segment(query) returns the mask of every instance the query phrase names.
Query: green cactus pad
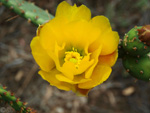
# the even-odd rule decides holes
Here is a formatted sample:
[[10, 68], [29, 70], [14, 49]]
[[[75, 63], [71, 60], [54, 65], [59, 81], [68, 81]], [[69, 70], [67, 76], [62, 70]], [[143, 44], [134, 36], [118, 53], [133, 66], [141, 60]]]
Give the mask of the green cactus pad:
[[133, 76], [138, 79], [146, 81], [150, 81], [150, 53], [148, 53], [148, 54], [140, 58], [135, 59], [135, 57], [129, 56], [128, 55], [123, 58], [123, 64], [127, 71]]
[[124, 37], [123, 42], [123, 47], [127, 54], [129, 54], [131, 56], [135, 56], [139, 57], [144, 55], [150, 52], [150, 46], [148, 46], [139, 40], [138, 31], [136, 30], [142, 28], [142, 26], [138, 26], [140, 27], [135, 27], [130, 30]]
[[35, 3], [31, 3], [24, 0], [0, 0], [0, 2], [6, 6], [7, 7], [11, 9], [19, 15], [27, 19], [28, 21], [33, 23], [38, 26], [39, 25], [43, 24], [48, 21], [52, 19], [53, 17], [54, 19], [54, 16], [50, 14], [45, 10], [42, 9], [35, 5], [33, 4]]

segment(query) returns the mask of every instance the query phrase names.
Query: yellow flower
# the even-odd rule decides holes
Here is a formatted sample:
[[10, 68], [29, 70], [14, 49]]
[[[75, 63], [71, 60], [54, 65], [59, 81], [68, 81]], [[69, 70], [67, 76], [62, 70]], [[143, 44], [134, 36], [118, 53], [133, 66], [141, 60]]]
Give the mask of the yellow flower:
[[41, 70], [39, 72], [43, 79], [47, 80], [51, 85], [55, 86], [60, 89], [68, 91], [71, 90], [76, 93], [82, 95], [87, 95], [89, 91], [94, 87], [104, 82], [108, 78], [112, 71], [111, 67], [115, 64], [118, 54], [117, 48], [119, 41], [119, 37], [117, 32], [112, 31], [109, 21], [106, 17], [102, 16], [97, 16], [91, 19], [91, 12], [86, 6], [82, 5], [79, 7], [75, 6], [70, 6], [67, 2], [63, 1], [58, 5], [56, 13], [55, 18], [46, 23], [38, 28], [37, 32], [37, 36], [32, 39], [31, 45], [32, 53], [35, 60], [40, 67]]

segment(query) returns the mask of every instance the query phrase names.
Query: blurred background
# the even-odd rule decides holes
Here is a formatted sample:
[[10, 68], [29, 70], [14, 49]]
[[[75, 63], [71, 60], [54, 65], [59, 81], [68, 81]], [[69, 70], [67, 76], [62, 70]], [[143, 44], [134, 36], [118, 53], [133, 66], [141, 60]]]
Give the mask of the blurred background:
[[[101, 85], [96, 87], [90, 92], [88, 97], [79, 97], [74, 94], [75, 93], [62, 91], [56, 88], [57, 87], [50, 86], [48, 82], [43, 80], [38, 73], [39, 68], [35, 62], [31, 54], [30, 43], [32, 39], [36, 34], [37, 27], [30, 23], [26, 20], [18, 16], [9, 9], [3, 6], [0, 6], [0, 83], [8, 87], [8, 89], [15, 93], [15, 95], [21, 98], [21, 100], [28, 103], [28, 105], [38, 111], [38, 113], [150, 113], [150, 83], [137, 80], [130, 76], [123, 67], [122, 64], [121, 59], [119, 59], [114, 67], [111, 75], [108, 80]], [[78, 6], [84, 4], [92, 11], [92, 16], [99, 15], [104, 15], [109, 18], [113, 29], [119, 32], [120, 38], [123, 38], [124, 34], [129, 30], [136, 25], [141, 25], [150, 24], [150, 0], [65, 0], [72, 4], [76, 3]], [[44, 9], [47, 9], [51, 14], [55, 15], [56, 7], [63, 0], [29, 0]], [[7, 105], [1, 105], [2, 107]]]

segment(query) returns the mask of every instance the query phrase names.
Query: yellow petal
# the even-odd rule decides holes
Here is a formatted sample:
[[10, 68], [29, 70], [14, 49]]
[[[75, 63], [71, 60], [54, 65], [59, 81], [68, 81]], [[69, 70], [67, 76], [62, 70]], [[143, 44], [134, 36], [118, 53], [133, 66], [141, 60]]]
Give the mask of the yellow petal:
[[76, 69], [73, 63], [71, 62], [65, 62], [62, 67], [59, 68], [59, 71], [63, 73], [65, 76], [71, 80], [73, 80], [74, 76], [75, 70]]
[[101, 55], [107, 55], [112, 53], [118, 48], [119, 40], [119, 36], [117, 32], [111, 30], [107, 30], [109, 31], [104, 32], [102, 36], [101, 35], [99, 42], [100, 40], [100, 43], [104, 46], [102, 48]]
[[94, 70], [91, 77], [92, 80], [84, 83], [79, 84], [78, 87], [82, 89], [89, 89], [94, 87], [102, 83], [106, 80], [107, 80], [107, 79], [109, 76], [112, 70], [111, 67], [107, 66], [99, 65], [97, 65]]
[[97, 16], [93, 17], [91, 21], [94, 26], [99, 28], [101, 31], [105, 31], [106, 30], [111, 29], [111, 26], [109, 21], [108, 18], [107, 18], [104, 16]]
[[93, 65], [91, 67], [90, 66], [88, 70], [86, 70], [85, 74], [85, 78], [90, 78], [92, 74], [94, 69], [98, 62], [98, 58], [101, 52], [102, 46], [99, 45], [99, 48], [92, 53], [91, 56], [91, 61], [93, 58], [94, 62]]
[[79, 20], [81, 21], [77, 21], [69, 23], [66, 25], [65, 25], [63, 29], [64, 31], [63, 39], [69, 43], [74, 47], [77, 49], [80, 48], [78, 49], [82, 48], [86, 48], [84, 47], [92, 43], [99, 37], [101, 32], [98, 28], [94, 27], [93, 26], [91, 23], [84, 20]]
[[97, 16], [93, 18], [92, 17], [91, 23], [96, 27], [100, 29], [101, 33], [100, 37], [94, 42], [90, 45], [90, 49], [88, 50], [93, 51], [99, 47], [99, 45], [103, 45], [101, 53], [101, 55], [106, 55], [110, 54], [116, 50], [119, 42], [119, 36], [117, 32], [112, 31], [109, 21], [106, 17], [102, 16]]
[[36, 38], [35, 36], [31, 42], [30, 47], [31, 45], [32, 54], [35, 60], [42, 70], [47, 71], [47, 72], [51, 70], [55, 65], [54, 62], [46, 52], [41, 45], [39, 41], [39, 37], [37, 36]]
[[75, 84], [82, 83], [92, 80], [90, 79], [85, 79], [84, 77], [84, 73], [83, 75], [79, 75], [75, 76], [73, 80], [71, 80], [66, 77], [62, 74], [57, 74], [56, 77], [59, 81], [66, 82], [71, 84]]
[[63, 30], [61, 30], [63, 26], [59, 23], [63, 23], [55, 20], [57, 19], [54, 19], [44, 25], [41, 29], [40, 27], [38, 31], [39, 37], [40, 42], [44, 49], [46, 49], [48, 51], [53, 51], [55, 46], [56, 41], [60, 46], [63, 42], [62, 31]]
[[60, 73], [61, 72], [59, 72], [55, 69], [53, 69], [53, 70], [49, 72], [45, 72], [41, 70], [40, 72], [39, 70], [39, 74], [43, 77], [42, 78], [50, 83], [50, 85], [56, 86], [57, 88], [68, 91], [72, 89], [72, 87], [75, 87], [73, 85], [65, 82], [58, 81], [58, 79], [56, 79], [56, 75]]
[[115, 63], [118, 57], [118, 50], [117, 50], [111, 54], [107, 55], [101, 55], [99, 58], [99, 64], [107, 65], [112, 67]]
[[79, 7], [75, 6], [77, 5], [72, 6], [70, 5], [65, 1], [62, 2], [58, 5], [55, 17], [58, 18], [56, 17], [61, 18], [66, 18], [70, 21], [81, 20], [79, 19], [90, 20], [91, 18], [91, 13], [89, 9], [84, 5], [82, 5]]

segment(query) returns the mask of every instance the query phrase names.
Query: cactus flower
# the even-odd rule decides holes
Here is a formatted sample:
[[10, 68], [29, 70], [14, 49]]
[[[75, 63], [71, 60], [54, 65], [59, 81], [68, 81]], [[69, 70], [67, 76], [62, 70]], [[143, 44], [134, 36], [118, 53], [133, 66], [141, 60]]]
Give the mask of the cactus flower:
[[119, 41], [119, 37], [118, 33], [112, 30], [109, 21], [106, 17], [102, 16], [98, 16], [91, 18], [91, 12], [84, 4], [77, 8], [76, 3], [74, 6], [70, 6], [67, 2], [63, 1], [58, 5], [55, 17], [51, 20], [43, 25], [39, 26], [37, 32], [37, 36], [35, 36], [31, 42], [31, 46], [32, 54], [35, 60], [40, 67], [39, 73], [44, 80], [48, 81], [51, 85], [55, 86], [60, 89], [68, 91], [71, 90], [77, 94], [80, 95], [86, 96], [91, 89], [107, 80], [111, 73], [112, 69], [111, 67], [114, 65], [118, 56], [118, 52], [117, 48]]

